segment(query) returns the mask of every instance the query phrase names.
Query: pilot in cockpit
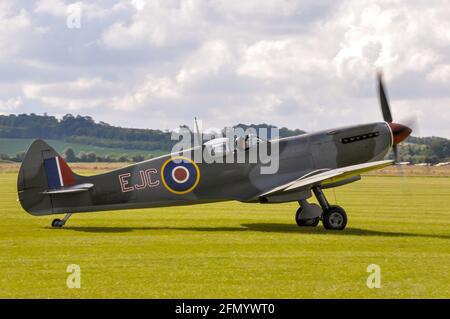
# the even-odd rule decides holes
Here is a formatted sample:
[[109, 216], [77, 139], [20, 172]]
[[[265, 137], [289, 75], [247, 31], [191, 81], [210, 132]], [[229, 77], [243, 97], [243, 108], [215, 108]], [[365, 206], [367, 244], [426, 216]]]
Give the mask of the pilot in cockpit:
[[235, 139], [235, 145], [237, 150], [245, 150], [245, 138], [244, 136], [240, 136]]
[[240, 136], [236, 138], [235, 143], [237, 149], [244, 150], [248, 150], [250, 147], [250, 136], [251, 135], [247, 134], [244, 136]]

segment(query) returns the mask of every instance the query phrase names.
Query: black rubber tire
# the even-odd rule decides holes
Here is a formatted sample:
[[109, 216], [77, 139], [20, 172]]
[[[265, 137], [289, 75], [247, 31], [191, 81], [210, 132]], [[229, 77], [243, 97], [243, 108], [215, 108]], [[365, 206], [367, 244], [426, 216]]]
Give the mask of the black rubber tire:
[[299, 215], [301, 214], [302, 209], [300, 206], [297, 210], [295, 218], [297, 225], [301, 227], [315, 227], [319, 224], [320, 218], [321, 217], [318, 217], [310, 219], [299, 219]]
[[322, 222], [325, 229], [332, 230], [344, 230], [347, 224], [347, 216], [345, 210], [341, 207], [336, 205], [332, 205], [323, 213], [322, 218]]
[[59, 228], [62, 227], [62, 221], [59, 219], [54, 219], [51, 224], [51, 226], [55, 228]]

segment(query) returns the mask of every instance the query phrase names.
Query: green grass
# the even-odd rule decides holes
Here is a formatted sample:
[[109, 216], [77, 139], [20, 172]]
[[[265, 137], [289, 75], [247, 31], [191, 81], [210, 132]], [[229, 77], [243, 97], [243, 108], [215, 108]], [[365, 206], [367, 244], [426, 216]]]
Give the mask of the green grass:
[[[329, 200], [345, 207], [349, 216], [349, 224], [344, 232], [325, 231], [322, 227], [301, 229], [294, 225], [293, 217], [297, 204], [266, 205], [231, 202], [195, 206], [74, 215], [64, 229], [51, 229], [49, 225], [53, 217], [34, 217], [23, 212], [16, 201], [16, 173], [0, 173], [0, 199], [2, 203], [0, 222], [0, 298], [22, 297], [53, 298], [89, 297], [188, 298], [384, 298], [450, 298], [450, 179], [435, 177], [411, 177], [407, 178], [370, 176], [357, 183], [327, 192]], [[81, 268], [81, 289], [68, 289], [66, 285], [66, 268], [68, 264], [79, 264]], [[370, 289], [366, 287], [367, 266], [374, 263], [381, 267], [382, 280], [380, 289]]]
[[[68, 148], [72, 148], [77, 156], [81, 151], [86, 152], [93, 152], [100, 156], [111, 155], [109, 156], [119, 157], [123, 155], [129, 157], [135, 155], [142, 155], [146, 156], [150, 154], [157, 156], [165, 153], [157, 150], [148, 152], [143, 150], [131, 150], [119, 148], [111, 148], [75, 143], [70, 143], [58, 140], [46, 140], [46, 142], [52, 146], [57, 152], [61, 153]], [[13, 156], [17, 153], [26, 151], [33, 141], [33, 139], [7, 138], [0, 138], [0, 154], [6, 154]]]

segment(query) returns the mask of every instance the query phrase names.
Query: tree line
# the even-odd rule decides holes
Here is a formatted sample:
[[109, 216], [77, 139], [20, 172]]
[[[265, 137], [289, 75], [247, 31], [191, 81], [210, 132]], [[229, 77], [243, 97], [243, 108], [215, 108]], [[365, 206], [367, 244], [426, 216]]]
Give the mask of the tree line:
[[[61, 140], [65, 142], [112, 148], [119, 148], [133, 150], [142, 150], [146, 153], [157, 150], [164, 152], [169, 152], [177, 141], [171, 140], [171, 132], [167, 130], [126, 128], [114, 126], [104, 122], [96, 122], [89, 116], [66, 114], [60, 119], [46, 114], [42, 115], [32, 114], [8, 115], [0, 115], [0, 138], [37, 138]], [[400, 147], [400, 156], [402, 161], [409, 161], [413, 163], [423, 162], [434, 163], [445, 161], [450, 161], [450, 140], [438, 137], [411, 137]], [[68, 149], [63, 153], [70, 162], [137, 162], [145, 159], [143, 155], [121, 156], [117, 157], [111, 156], [100, 156], [92, 152], [81, 152], [76, 156], [72, 149]], [[303, 134], [304, 131], [298, 129], [292, 130], [282, 126], [279, 130], [279, 138]], [[0, 160], [21, 162], [25, 153], [21, 152], [14, 155], [0, 154]], [[233, 127], [250, 128], [258, 129], [265, 128], [269, 132], [273, 125], [265, 124], [238, 124]], [[180, 125], [180, 128], [191, 130], [187, 125]]]
[[175, 142], [171, 140], [171, 135], [169, 131], [165, 131], [148, 129], [135, 129], [112, 126], [104, 122], [100, 122], [96, 123], [91, 117], [78, 115], [66, 114], [60, 120], [53, 116], [33, 114], [7, 115], [0, 115], [0, 138], [31, 138], [54, 139], [62, 140], [68, 142], [99, 146], [104, 147], [121, 148], [135, 150], [160, 150], [167, 151], [171, 149]]
[[[130, 162], [134, 163], [143, 161], [154, 157], [152, 155], [146, 156], [139, 154], [132, 155], [128, 156], [123, 155], [119, 156], [108, 155], [102, 156], [98, 155], [94, 152], [87, 152], [81, 151], [77, 156], [72, 148], [68, 148], [61, 154], [67, 162], [84, 162], [88, 163], [97, 162], [104, 162], [108, 163], [119, 162]], [[0, 160], [10, 162], [22, 162], [25, 156], [26, 152], [22, 151], [12, 156], [7, 154], [0, 154]]]
[[444, 138], [436, 137], [425, 137], [421, 138], [415, 137], [411, 137], [407, 139], [406, 143], [400, 145], [400, 157], [402, 161], [407, 161], [413, 163], [428, 163], [435, 164], [441, 162], [445, 162], [450, 161], [450, 140]]

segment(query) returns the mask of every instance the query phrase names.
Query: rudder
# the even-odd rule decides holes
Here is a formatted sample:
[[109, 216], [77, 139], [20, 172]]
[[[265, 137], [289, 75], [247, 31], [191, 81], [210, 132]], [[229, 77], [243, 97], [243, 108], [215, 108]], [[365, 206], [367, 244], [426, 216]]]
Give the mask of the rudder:
[[42, 140], [37, 139], [33, 142], [29, 148], [21, 165], [19, 172], [17, 186], [18, 190], [19, 200], [23, 208], [29, 213], [33, 215], [46, 215], [55, 213], [53, 209], [52, 201], [52, 197], [44, 194], [45, 191], [70, 186], [76, 184], [79, 177], [71, 170], [63, 158], [50, 146]]

